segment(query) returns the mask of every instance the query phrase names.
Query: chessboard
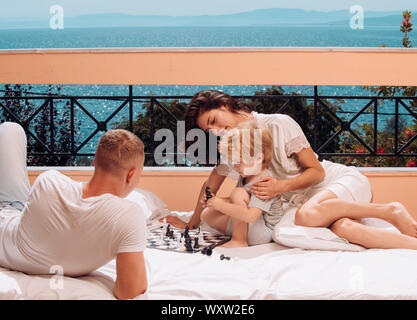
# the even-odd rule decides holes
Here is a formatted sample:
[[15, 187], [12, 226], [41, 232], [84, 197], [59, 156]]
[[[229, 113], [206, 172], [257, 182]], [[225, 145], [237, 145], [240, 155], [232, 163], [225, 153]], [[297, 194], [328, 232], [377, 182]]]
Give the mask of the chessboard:
[[194, 253], [199, 252], [209, 247], [213, 248], [230, 240], [231, 237], [226, 235], [204, 231], [197, 230], [180, 229], [173, 227], [168, 224], [168, 226], [161, 226], [155, 229], [148, 231], [147, 244], [148, 248], [170, 251], [190, 253]]

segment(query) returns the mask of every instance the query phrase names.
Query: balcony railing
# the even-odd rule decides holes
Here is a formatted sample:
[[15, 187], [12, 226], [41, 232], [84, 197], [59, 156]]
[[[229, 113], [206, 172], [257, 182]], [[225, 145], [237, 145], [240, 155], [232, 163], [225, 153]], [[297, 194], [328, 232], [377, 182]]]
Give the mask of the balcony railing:
[[[273, 101], [276, 107], [272, 112], [294, 115], [297, 111], [297, 100], [311, 101], [312, 115], [312, 124], [306, 134], [315, 152], [322, 158], [335, 156], [340, 157], [413, 157], [417, 155], [406, 150], [417, 138], [416, 134], [407, 141], [400, 141], [400, 116], [407, 115], [417, 120], [417, 116], [410, 104], [417, 97], [351, 96], [331, 96], [319, 95], [318, 86], [336, 85], [417, 86], [417, 50], [393, 48], [116, 48], [111, 49], [76, 49], [0, 50], [0, 84], [109, 84], [128, 85], [127, 94], [122, 96], [18, 95], [0, 97], [0, 121], [9, 120], [20, 123], [37, 146], [37, 151], [29, 150], [29, 156], [46, 157], [81, 157], [92, 156], [94, 151], [85, 147], [100, 134], [111, 127], [112, 121], [122, 113], [127, 114], [125, 126], [132, 131], [139, 109], [137, 103], [146, 103], [149, 107], [149, 136], [153, 137], [159, 128], [155, 118], [156, 113], [161, 111], [172, 120], [172, 125], [178, 120], [164, 102], [174, 99], [187, 103], [191, 96], [139, 96], [133, 94], [133, 85], [270, 85], [314, 85], [314, 93], [310, 95], [239, 96], [239, 98], [255, 101]], [[392, 136], [394, 143], [392, 152], [378, 153], [378, 139], [379, 119], [388, 113], [382, 111], [380, 105], [381, 101], [390, 101], [394, 104], [389, 113], [394, 117]], [[360, 153], [328, 151], [328, 147], [346, 133], [354, 137], [367, 152]], [[56, 112], [63, 102], [70, 119], [66, 125], [67, 139], [65, 152], [58, 150], [56, 137], [62, 126], [56, 116]], [[111, 101], [120, 103], [107, 117], [98, 117], [85, 105], [84, 100], [95, 101]], [[365, 139], [352, 127], [363, 114], [371, 115], [372, 139]], [[328, 100], [341, 99], [347, 102], [362, 101], [359, 109], [335, 112], [329, 105]], [[8, 105], [13, 101], [37, 101], [37, 107], [25, 115], [14, 112]], [[325, 115], [335, 123], [330, 136], [325, 139], [320, 135], [320, 119]], [[46, 117], [45, 136], [41, 139], [33, 130], [34, 119], [41, 114]], [[84, 117], [94, 122], [87, 136], [78, 135], [80, 117]], [[148, 155], [152, 155], [156, 144], [152, 138], [146, 148]]]
[[[57, 157], [65, 157], [69, 159], [94, 156], [94, 149], [84, 153], [82, 150], [96, 135], [109, 129], [116, 116], [123, 112], [128, 114], [123, 125], [132, 132], [135, 119], [133, 115], [141, 112], [135, 103], [144, 103], [148, 105], [149, 119], [150, 144], [146, 146], [147, 158], [153, 160], [156, 143], [152, 138], [157, 130], [161, 129], [155, 121], [155, 112], [163, 112], [171, 121], [173, 130], [179, 120], [163, 102], [177, 100], [187, 103], [191, 98], [190, 96], [133, 96], [133, 86], [129, 85], [128, 90], [129, 94], [125, 96], [78, 96], [56, 95], [32, 96], [25, 95], [4, 96], [0, 98], [0, 122], [7, 120], [19, 123], [25, 130], [28, 136], [36, 142], [39, 150], [35, 151], [30, 149], [27, 155], [31, 156], [52, 158]], [[312, 101], [311, 106], [313, 110], [312, 132], [307, 134], [314, 151], [319, 155], [320, 159], [332, 157], [350, 157], [354, 156], [363, 157], [417, 157], [417, 153], [405, 152], [406, 148], [417, 139], [417, 134], [411, 137], [405, 144], [401, 145], [399, 139], [400, 133], [399, 115], [408, 115], [417, 121], [417, 115], [409, 104], [415, 97], [350, 96], [323, 96], [318, 94], [318, 86], [314, 86], [314, 95], [273, 95], [235, 96], [235, 98], [261, 103], [267, 101], [274, 103], [278, 107], [272, 112], [289, 114], [295, 118], [297, 105], [294, 101], [303, 99]], [[395, 117], [393, 132], [394, 146], [393, 152], [378, 153], [378, 120], [381, 115], [391, 115]], [[352, 135], [368, 152], [359, 153], [345, 152], [325, 152], [326, 148], [339, 136], [346, 133]], [[60, 127], [55, 111], [58, 103], [65, 105], [70, 115], [65, 134], [69, 136], [67, 149], [66, 153], [55, 149], [57, 134]], [[119, 105], [106, 118], [97, 118], [80, 100], [118, 101]], [[372, 144], [368, 143], [352, 128], [358, 118], [365, 114], [371, 115], [373, 132]], [[362, 105], [359, 111], [335, 111], [329, 107], [327, 100], [342, 100], [348, 103], [352, 100], [360, 100]], [[37, 101], [38, 107], [33, 109], [31, 113], [25, 117], [12, 111], [7, 105], [14, 101], [29, 101]], [[319, 139], [320, 126], [318, 121], [324, 114], [335, 121], [335, 129], [332, 135], [325, 140]], [[38, 136], [33, 130], [33, 121], [40, 112], [47, 113], [49, 118], [45, 125], [47, 138]], [[80, 139], [77, 135], [80, 128], [84, 125], [78, 121], [81, 113], [94, 122], [94, 126], [85, 138]], [[379, 112], [379, 102], [388, 100], [394, 102], [394, 113]], [[351, 114], [350, 120], [346, 120], [343, 114]], [[400, 108], [406, 112], [400, 112]], [[177, 159], [177, 151], [174, 158]], [[155, 165], [154, 160], [150, 164]]]

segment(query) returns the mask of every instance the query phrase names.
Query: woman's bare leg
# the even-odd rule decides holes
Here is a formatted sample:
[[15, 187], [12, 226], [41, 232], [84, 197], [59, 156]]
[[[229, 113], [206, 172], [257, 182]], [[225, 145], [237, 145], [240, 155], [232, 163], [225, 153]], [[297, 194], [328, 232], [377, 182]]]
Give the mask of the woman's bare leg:
[[417, 223], [404, 206], [398, 202], [393, 202], [386, 204], [380, 204], [348, 201], [340, 199], [331, 191], [324, 191], [318, 193], [297, 210], [295, 220], [295, 224], [313, 227], [327, 227], [335, 221], [344, 218], [358, 219], [371, 217], [383, 219], [395, 226], [401, 232], [406, 235], [413, 237], [417, 237]]
[[347, 218], [342, 218], [333, 223], [330, 228], [334, 233], [352, 243], [360, 245], [366, 248], [396, 249], [410, 249], [417, 250], [417, 238], [408, 236], [397, 232], [366, 226], [357, 221]]

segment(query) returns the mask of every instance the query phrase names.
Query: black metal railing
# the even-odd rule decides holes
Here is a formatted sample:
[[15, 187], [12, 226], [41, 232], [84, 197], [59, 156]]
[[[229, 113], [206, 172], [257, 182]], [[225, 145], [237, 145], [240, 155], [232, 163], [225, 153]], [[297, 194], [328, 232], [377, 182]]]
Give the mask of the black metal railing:
[[[185, 104], [193, 97], [189, 96], [134, 96], [133, 91], [133, 86], [128, 86], [128, 96], [74, 96], [46, 94], [42, 95], [9, 95], [0, 97], [0, 123], [6, 120], [18, 123], [25, 129], [27, 135], [38, 145], [38, 150], [33, 150], [29, 147], [28, 156], [45, 157], [66, 157], [71, 160], [80, 157], [94, 157], [94, 150], [81, 151], [99, 132], [104, 132], [109, 129], [112, 121], [123, 111], [128, 113], [124, 119], [124, 124], [127, 129], [134, 131], [134, 124], [137, 119], [137, 115], [146, 111], [149, 116], [149, 129], [150, 145], [146, 146], [147, 154], [152, 156], [155, 149], [154, 134], [159, 129], [155, 119], [156, 112], [163, 112], [171, 121], [173, 125], [179, 120], [163, 101], [181, 100]], [[336, 157], [417, 157], [417, 152], [404, 152], [417, 138], [417, 133], [401, 146], [399, 142], [400, 129], [399, 116], [404, 115], [410, 116], [417, 121], [417, 114], [411, 106], [411, 101], [416, 101], [417, 97], [354, 96], [324, 96], [318, 94], [318, 87], [314, 86], [314, 95], [270, 95], [236, 96], [236, 98], [259, 102], [266, 101], [280, 102], [274, 112], [295, 115], [297, 111], [295, 101], [302, 99], [312, 101], [312, 130], [309, 139], [313, 149], [321, 158]], [[394, 119], [393, 137], [394, 145], [392, 152], [378, 153], [378, 120], [381, 115], [392, 115]], [[69, 123], [65, 123], [69, 137], [67, 148], [64, 152], [55, 148], [57, 132], [60, 126], [56, 122], [57, 101], [65, 101], [65, 108], [69, 109]], [[339, 137], [347, 133], [354, 137], [368, 152], [325, 152], [326, 148]], [[112, 101], [121, 103], [105, 118], [99, 119], [79, 100], [97, 100]], [[363, 114], [372, 115], [372, 143], [366, 142], [352, 127], [355, 121]], [[363, 107], [358, 111], [352, 111], [336, 110], [330, 106], [328, 101], [333, 99], [346, 101], [353, 100], [363, 101]], [[92, 132], [85, 138], [76, 137], [77, 133], [82, 125], [77, 126], [76, 116], [81, 114], [85, 117], [93, 121], [94, 125]], [[325, 140], [319, 136], [320, 128], [319, 120], [324, 113], [336, 123], [334, 131]], [[40, 106], [33, 108], [32, 112], [23, 118], [21, 114], [17, 114], [12, 101], [40, 101]], [[33, 128], [33, 121], [42, 112], [49, 115], [48, 125], [45, 127], [47, 139], [39, 137]], [[379, 102], [388, 100], [393, 101], [394, 109], [392, 113], [380, 112]], [[348, 120], [345, 119], [344, 114], [354, 115]], [[405, 109], [405, 113], [400, 113], [400, 107]], [[138, 102], [142, 104], [142, 109], [137, 106]], [[143, 109], [144, 104], [148, 107]]]

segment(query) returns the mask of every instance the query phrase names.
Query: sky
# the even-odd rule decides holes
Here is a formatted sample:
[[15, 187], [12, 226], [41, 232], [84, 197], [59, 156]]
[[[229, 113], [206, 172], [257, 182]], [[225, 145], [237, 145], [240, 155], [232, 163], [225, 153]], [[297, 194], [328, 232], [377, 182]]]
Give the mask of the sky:
[[123, 13], [137, 15], [169, 15], [173, 16], [188, 15], [210, 15], [227, 14], [269, 8], [298, 8], [308, 10], [326, 11], [339, 10], [348, 10], [353, 5], [361, 5], [365, 10], [376, 11], [383, 11], [406, 10], [417, 11], [417, 0], [396, 0], [398, 1], [386, 0], [294, 0], [290, 1], [286, 0], [150, 0], [58, 0], [0, 0], [0, 17], [42, 17], [49, 16], [49, 10], [51, 6], [57, 4], [62, 6], [66, 16], [75, 16], [85, 14], [112, 13]]

